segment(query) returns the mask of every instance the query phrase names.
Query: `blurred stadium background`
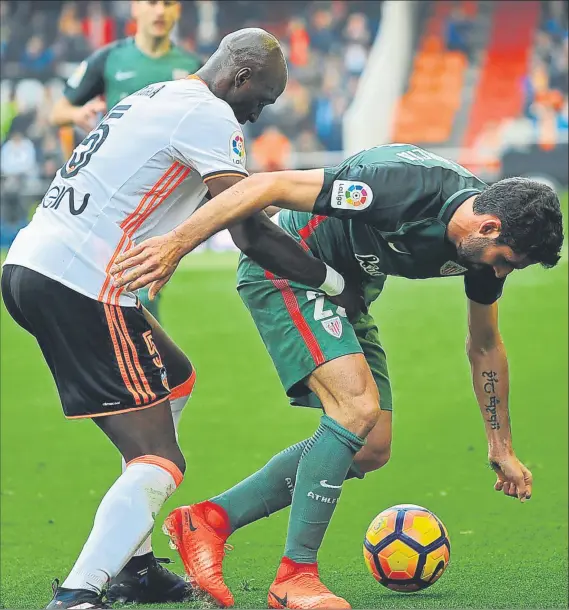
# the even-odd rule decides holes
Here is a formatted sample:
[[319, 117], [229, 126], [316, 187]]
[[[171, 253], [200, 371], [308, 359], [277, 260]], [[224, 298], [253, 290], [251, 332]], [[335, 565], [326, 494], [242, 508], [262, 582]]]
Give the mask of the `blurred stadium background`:
[[[533, 501], [522, 506], [493, 492], [493, 474], [485, 467], [486, 447], [464, 352], [466, 321], [461, 278], [414, 282], [391, 277], [384, 295], [373, 307], [389, 357], [396, 404], [393, 455], [388, 467], [362, 481], [348, 482], [320, 555], [322, 578], [359, 608], [567, 608], [567, 245], [560, 266], [550, 271], [532, 268], [512, 275], [501, 303], [501, 326], [511, 362], [511, 408], [516, 450], [535, 474]], [[568, 156], [567, 3], [563, 1], [285, 1], [185, 1], [174, 40], [206, 59], [225, 33], [245, 26], [263, 26], [282, 40], [289, 62], [290, 80], [285, 94], [245, 131], [249, 169], [310, 168], [334, 163], [358, 149], [389, 142], [411, 142], [460, 162], [488, 181], [511, 175], [527, 175], [550, 181], [559, 191], [567, 213]], [[89, 421], [64, 423], [54, 383], [33, 339], [15, 324], [1, 306], [1, 510], [0, 607], [38, 608], [48, 603], [50, 579], [65, 577], [89, 531], [97, 504], [120, 470], [116, 452]], [[195, 363], [199, 380], [181, 427], [180, 442], [189, 465], [185, 483], [159, 516], [178, 505], [208, 498], [259, 468], [277, 451], [312, 434], [318, 414], [289, 408], [274, 370], [248, 314], [235, 292], [235, 252], [203, 252], [188, 257], [164, 292], [162, 311], [165, 328]], [[62, 145], [82, 135], [52, 128], [48, 116], [66, 81], [86, 55], [114, 39], [133, 34], [129, 0], [63, 2], [54, 0], [0, 0], [1, 104], [1, 249], [5, 249], [30, 217], [63, 159]], [[449, 573], [425, 593], [405, 597], [383, 589], [367, 574], [361, 554], [361, 539], [371, 519], [384, 508], [401, 502], [421, 504], [436, 512], [449, 528], [453, 552]], [[234, 535], [235, 551], [227, 559], [227, 576], [240, 608], [265, 608], [267, 590], [282, 550], [288, 513], [284, 511]], [[233, 250], [229, 237], [220, 233], [205, 246], [205, 250]], [[172, 556], [162, 535], [153, 537], [156, 554]]]
[[[298, 1], [199, 0], [183, 2], [182, 18], [173, 39], [205, 60], [225, 34], [240, 27], [263, 26], [283, 42], [291, 70], [287, 90], [274, 107], [267, 108], [257, 124], [246, 126], [249, 166], [253, 171], [333, 165], [345, 156], [365, 147], [392, 142], [411, 142], [463, 163], [488, 181], [516, 174], [541, 176], [561, 187], [567, 186], [568, 88], [567, 2], [561, 1], [477, 1], [473, 0], [427, 1]], [[63, 160], [61, 141], [70, 135], [49, 125], [50, 109], [61, 94], [64, 82], [88, 54], [115, 39], [135, 33], [128, 0], [64, 2], [53, 0], [1, 0], [1, 178], [2, 216], [1, 245], [5, 248], [28, 218]], [[211, 247], [231, 247], [224, 235], [213, 240]]]

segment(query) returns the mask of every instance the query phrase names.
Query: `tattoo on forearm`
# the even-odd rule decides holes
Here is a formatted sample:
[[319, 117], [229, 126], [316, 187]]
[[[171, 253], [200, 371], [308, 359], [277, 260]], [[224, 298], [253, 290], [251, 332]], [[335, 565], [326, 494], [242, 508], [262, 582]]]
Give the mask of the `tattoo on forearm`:
[[500, 401], [496, 395], [496, 385], [498, 384], [499, 380], [495, 371], [485, 371], [481, 373], [485, 381], [483, 387], [484, 391], [487, 396], [487, 403], [485, 406], [485, 410], [488, 414], [488, 418], [487, 420], [490, 424], [493, 430], [500, 430], [500, 424], [498, 420], [497, 407], [499, 405]]

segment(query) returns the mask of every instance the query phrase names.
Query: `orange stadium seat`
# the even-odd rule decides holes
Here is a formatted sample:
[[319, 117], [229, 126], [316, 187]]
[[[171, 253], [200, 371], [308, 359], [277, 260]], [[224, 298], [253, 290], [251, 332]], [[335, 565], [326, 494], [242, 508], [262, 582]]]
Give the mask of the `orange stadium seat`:
[[523, 104], [523, 91], [520, 83], [527, 71], [534, 33], [538, 24], [540, 9], [539, 2], [531, 0], [523, 3], [500, 2], [496, 4], [486, 59], [474, 95], [464, 141], [466, 151], [478, 142], [489, 126], [519, 115]]
[[[437, 142], [444, 142], [450, 135], [457, 110], [460, 108], [464, 76], [468, 63], [466, 56], [459, 51], [446, 51], [444, 36], [446, 21], [456, 3], [445, 0], [432, 3], [432, 15], [428, 20], [414, 60], [407, 90], [400, 100], [392, 137], [396, 141]], [[478, 2], [462, 2], [463, 11], [471, 15], [476, 15]]]

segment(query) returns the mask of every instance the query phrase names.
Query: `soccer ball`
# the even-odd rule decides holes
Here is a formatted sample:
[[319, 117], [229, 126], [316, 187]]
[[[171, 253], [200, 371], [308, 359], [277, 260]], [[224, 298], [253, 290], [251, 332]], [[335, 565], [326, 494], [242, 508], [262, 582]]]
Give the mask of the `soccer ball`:
[[448, 565], [450, 556], [450, 541], [445, 526], [432, 512], [419, 506], [407, 504], [394, 506], [381, 512], [371, 523], [366, 533], [363, 548], [364, 559], [371, 573], [378, 582], [392, 590], [400, 592], [414, 592], [428, 587], [438, 580]]

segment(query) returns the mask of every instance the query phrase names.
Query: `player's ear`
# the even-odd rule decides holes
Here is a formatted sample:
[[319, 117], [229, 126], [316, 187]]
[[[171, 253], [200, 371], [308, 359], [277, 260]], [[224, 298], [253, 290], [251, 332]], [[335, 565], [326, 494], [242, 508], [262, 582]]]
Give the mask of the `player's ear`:
[[499, 218], [495, 217], [491, 217], [484, 220], [481, 224], [479, 230], [480, 234], [486, 237], [494, 237], [500, 234], [501, 230], [501, 222]]
[[245, 84], [251, 78], [252, 74], [252, 69], [246, 67], [239, 70], [235, 77], [235, 88], [239, 88]]

